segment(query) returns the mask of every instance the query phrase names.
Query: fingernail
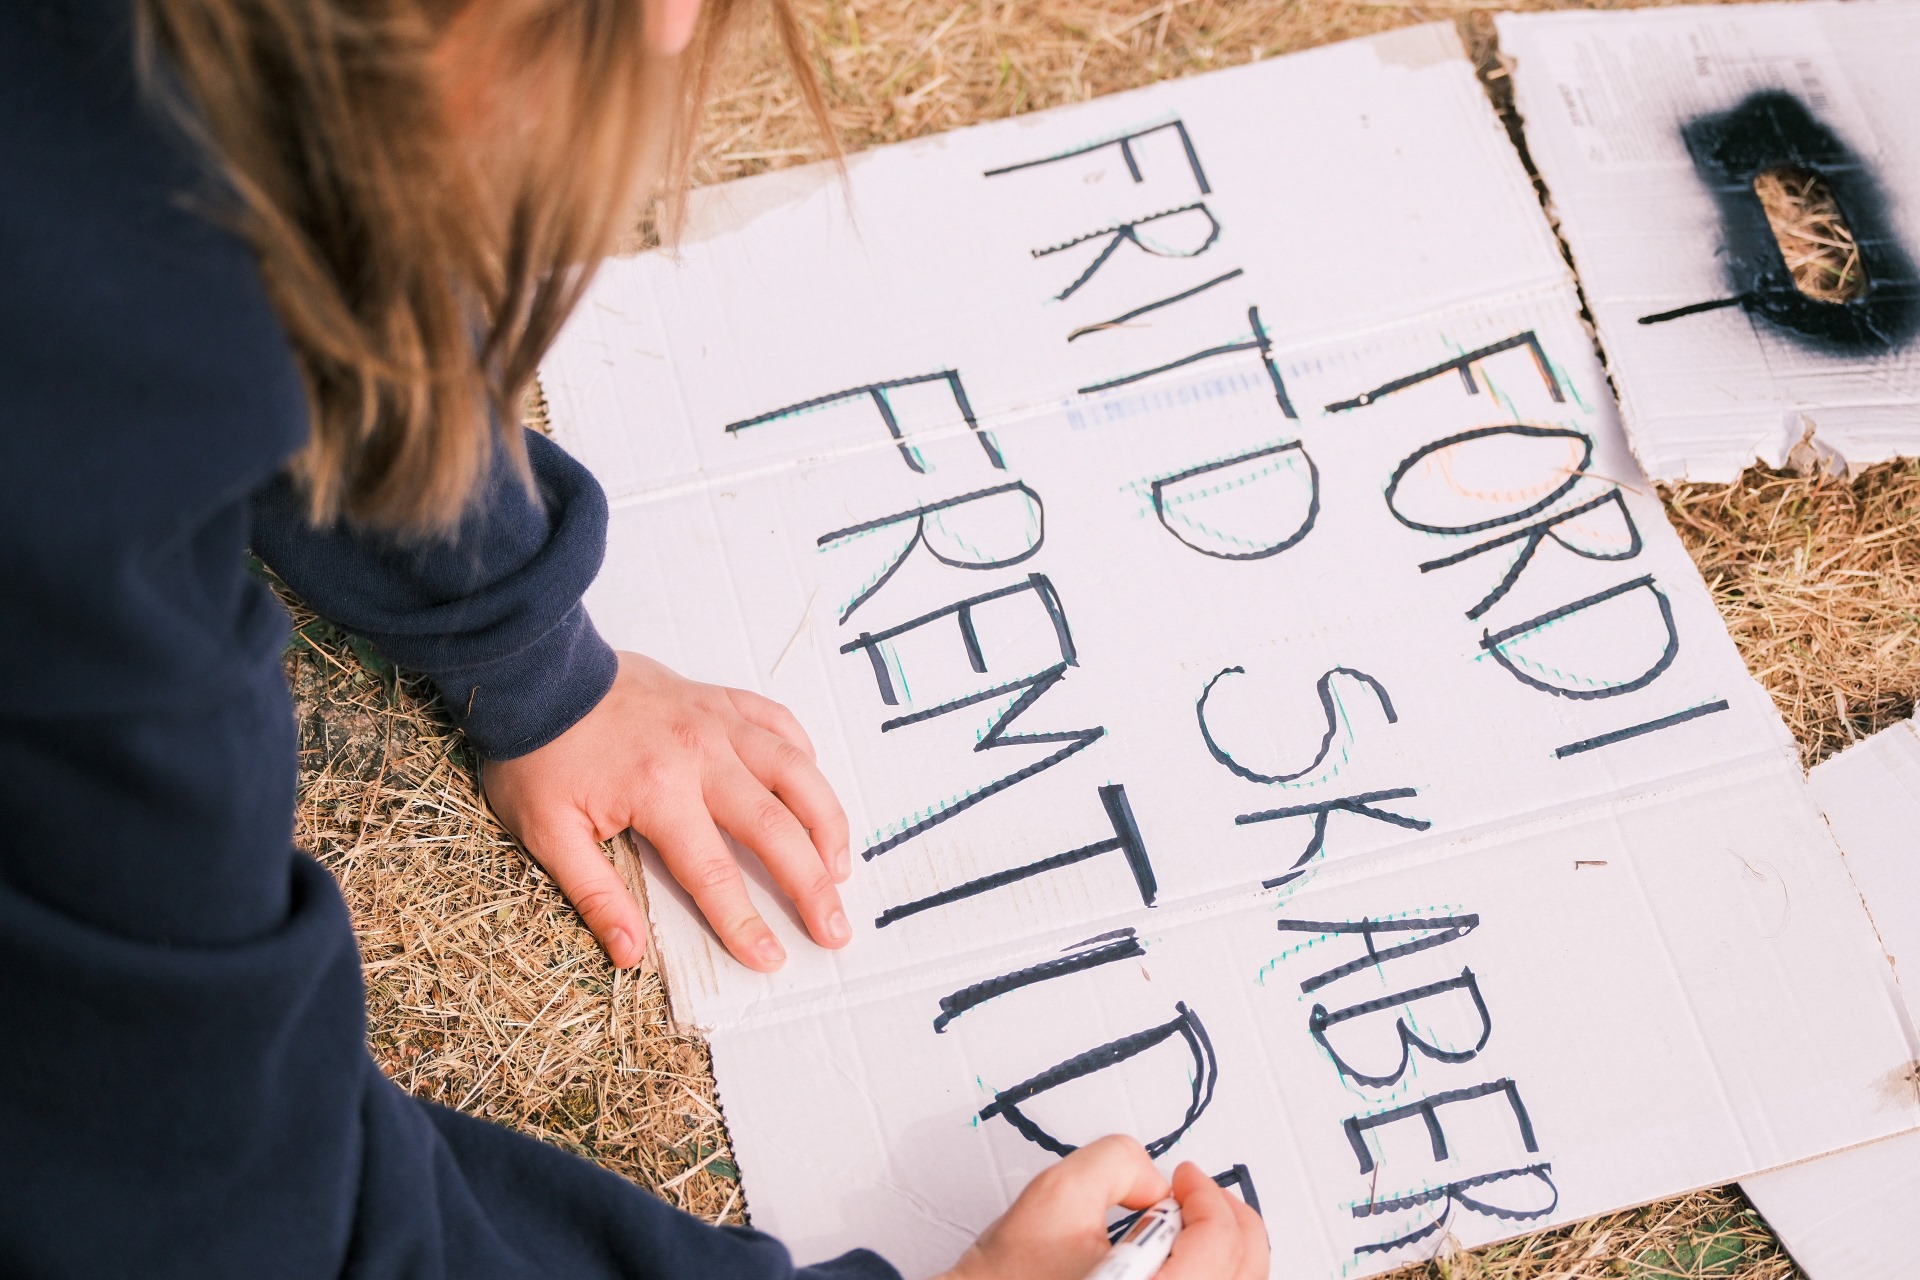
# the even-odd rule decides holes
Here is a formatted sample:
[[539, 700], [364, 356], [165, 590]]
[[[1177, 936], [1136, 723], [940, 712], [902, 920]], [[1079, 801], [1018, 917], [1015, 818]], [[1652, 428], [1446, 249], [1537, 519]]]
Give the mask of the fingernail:
[[632, 954], [633, 942], [631, 935], [622, 928], [616, 927], [609, 930], [606, 941], [607, 950], [610, 958], [615, 967], [625, 967], [631, 963], [629, 958]]
[[784, 950], [771, 934], [765, 934], [754, 946], [756, 956], [764, 963], [772, 967], [777, 967], [783, 963], [785, 958]]
[[849, 922], [843, 911], [835, 910], [830, 914], [825, 923], [826, 932], [829, 938], [837, 942], [843, 942], [850, 938], [851, 934]]

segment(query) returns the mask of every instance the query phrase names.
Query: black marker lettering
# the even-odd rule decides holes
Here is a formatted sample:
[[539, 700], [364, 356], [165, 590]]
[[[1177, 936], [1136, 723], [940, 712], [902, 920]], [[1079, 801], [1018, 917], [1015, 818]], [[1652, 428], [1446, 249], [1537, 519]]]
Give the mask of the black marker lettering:
[[1244, 1202], [1258, 1214], [1261, 1210], [1259, 1197], [1248, 1167], [1243, 1164], [1236, 1164], [1228, 1170], [1213, 1176], [1214, 1183], [1224, 1189], [1238, 1189]]
[[[1522, 1221], [1543, 1217], [1553, 1212], [1558, 1203], [1558, 1191], [1550, 1176], [1551, 1164], [1542, 1163], [1449, 1182], [1443, 1186], [1401, 1197], [1367, 1201], [1352, 1207], [1352, 1216], [1362, 1218], [1396, 1212], [1444, 1200], [1441, 1212], [1433, 1222], [1390, 1240], [1358, 1246], [1354, 1254], [1390, 1252], [1433, 1235], [1448, 1223], [1455, 1206], [1467, 1211], [1508, 1221]], [[1531, 1179], [1534, 1185], [1545, 1189], [1546, 1203], [1526, 1208], [1495, 1205], [1480, 1195], [1468, 1195], [1470, 1191], [1519, 1178]]]
[[[1031, 574], [1025, 582], [968, 598], [877, 633], [864, 633], [839, 648], [842, 655], [865, 650], [872, 665], [883, 703], [898, 706], [899, 699], [879, 646], [949, 616], [955, 618], [972, 670], [984, 674], [987, 670], [973, 622], [973, 610], [989, 602], [1031, 591], [1053, 629], [1058, 642], [1060, 656], [1064, 665], [1077, 665], [1077, 653], [1058, 596], [1046, 574]], [[896, 722], [912, 723], [1017, 687], [1018, 682]], [[1018, 713], [1017, 707], [1006, 719]]]
[[993, 467], [1005, 470], [1005, 463], [993, 438], [979, 426], [958, 373], [951, 369], [933, 373], [869, 384], [805, 400], [750, 418], [728, 424], [724, 429], [730, 434], [771, 423], [793, 414], [862, 396], [870, 397], [907, 465], [915, 472], [924, 472], [925, 468], [903, 433], [886, 393], [893, 389], [939, 381], [945, 382], [966, 424], [978, 439]]
[[[930, 555], [947, 567], [982, 570], [1010, 567], [1033, 557], [1044, 543], [1044, 506], [1038, 494], [1023, 482], [1013, 482], [918, 507], [911, 510], [837, 530], [820, 537], [816, 545], [823, 546], [910, 520], [914, 521], [914, 533], [905, 546], [877, 578], [845, 607], [838, 620], [843, 624], [864, 603], [880, 591], [906, 561], [916, 546], [924, 546]], [[1010, 523], [1025, 546], [1016, 553], [981, 559], [956, 556], [942, 551], [927, 535], [928, 517], [934, 517], [937, 532], [945, 533], [942, 519], [964, 508], [973, 507], [973, 514], [994, 499], [1010, 499], [992, 503], [993, 514], [1016, 513]], [[969, 529], [970, 541], [987, 541], [978, 531]], [[948, 536], [945, 541], [958, 541]]]
[[[885, 927], [916, 914], [982, 894], [1042, 874], [1076, 864], [1112, 852], [1121, 852], [1145, 906], [1153, 906], [1157, 893], [1157, 881], [1122, 785], [1106, 784], [1098, 791], [1115, 833], [1113, 837], [1000, 872], [993, 873], [911, 902], [885, 910], [875, 919], [876, 927]], [[922, 824], [862, 853], [870, 859], [966, 807], [971, 800], [941, 812]], [[1062, 755], [991, 787], [980, 799], [1058, 762]]]
[[[1596, 699], [1622, 695], [1642, 688], [1653, 682], [1671, 665], [1678, 653], [1679, 640], [1669, 600], [1656, 586], [1651, 576], [1645, 576], [1592, 595], [1496, 633], [1483, 633], [1481, 647], [1512, 675], [1528, 686], [1558, 696], [1579, 700]], [[1578, 614], [1594, 606], [1641, 589], [1648, 591], [1656, 602], [1666, 637], [1661, 655], [1647, 670], [1624, 682], [1587, 688], [1572, 688], [1539, 679], [1522, 671], [1508, 655], [1504, 647], [1516, 639]]]
[[1522, 1141], [1527, 1152], [1538, 1152], [1538, 1147], [1530, 1119], [1513, 1080], [1506, 1078], [1466, 1088], [1445, 1091], [1417, 1101], [1369, 1115], [1353, 1116], [1342, 1123], [1359, 1163], [1359, 1173], [1363, 1175], [1375, 1168], [1376, 1161], [1365, 1135], [1375, 1129], [1417, 1116], [1423, 1121], [1430, 1141], [1433, 1161], [1448, 1159], [1448, 1145], [1438, 1114], [1441, 1107], [1497, 1094], [1504, 1095], [1512, 1111]]
[[1218, 285], [1244, 275], [1244, 269], [1237, 268], [1193, 287], [1125, 312], [1108, 320], [1081, 326], [1068, 334], [1067, 341], [1072, 342], [1083, 336], [1120, 327], [1139, 317], [1195, 296]]
[[1078, 1148], [1043, 1130], [1021, 1111], [1021, 1104], [1048, 1090], [1117, 1065], [1177, 1035], [1185, 1041], [1194, 1059], [1190, 1082], [1191, 1098], [1181, 1122], [1173, 1130], [1144, 1144], [1150, 1155], [1157, 1157], [1167, 1151], [1188, 1131], [1211, 1102], [1217, 1077], [1217, 1062], [1204, 1026], [1184, 1003], [1177, 1003], [1177, 1016], [1169, 1022], [1108, 1043], [1066, 1060], [996, 1095], [995, 1100], [977, 1113], [982, 1121], [1002, 1116], [1020, 1134], [1053, 1154], [1064, 1156]]
[[933, 1021], [934, 1032], [942, 1034], [953, 1020], [985, 1001], [1036, 983], [1050, 980], [1128, 958], [1144, 957], [1146, 953], [1131, 927], [1118, 931], [1118, 937], [1094, 939], [1067, 954], [1004, 975], [967, 986], [939, 1000], [940, 1013]]
[[[1467, 618], [1476, 620], [1507, 594], [1529, 564], [1542, 543], [1549, 539], [1577, 556], [1596, 561], [1621, 561], [1635, 558], [1643, 548], [1642, 539], [1619, 489], [1615, 488], [1598, 497], [1457, 553], [1423, 563], [1419, 566], [1423, 573], [1450, 566], [1499, 547], [1522, 542], [1519, 552], [1495, 587], [1465, 614]], [[1557, 526], [1582, 515], [1599, 510], [1609, 504], [1616, 508], [1627, 530], [1629, 541], [1626, 550], [1606, 552], [1591, 551], [1569, 542], [1555, 531]]]
[[1748, 296], [1744, 294], [1689, 304], [1666, 311], [1638, 317], [1637, 322], [1642, 325], [1658, 324], [1693, 315], [1705, 313], [1730, 307], [1748, 305]]
[[[1106, 236], [1107, 241], [1090, 263], [1055, 299], [1065, 301], [1089, 281], [1124, 243], [1130, 243], [1143, 252], [1155, 257], [1172, 258], [1193, 258], [1205, 253], [1218, 240], [1222, 227], [1203, 201], [1163, 211], [1075, 237], [1055, 245], [1030, 251], [1035, 259], [1053, 255]], [[1198, 212], [1207, 222], [1209, 230], [1199, 247], [1183, 251], [1141, 240], [1139, 228], [1167, 219]]]
[[[1463, 968], [1459, 976], [1359, 1003], [1331, 1012], [1322, 1004], [1315, 1004], [1309, 1018], [1309, 1032], [1342, 1074], [1363, 1085], [1378, 1088], [1397, 1084], [1408, 1068], [1414, 1051], [1439, 1062], [1458, 1064], [1471, 1060], [1487, 1045], [1492, 1029], [1490, 1015], [1471, 968]], [[1481, 1029], [1475, 1044], [1468, 1050], [1447, 1050], [1414, 1032], [1400, 1009], [1419, 1001], [1433, 999], [1454, 991], [1465, 991], [1478, 1018]], [[1328, 1033], [1335, 1027], [1389, 1010], [1396, 1011], [1394, 1022], [1398, 1059], [1392, 1070], [1383, 1074], [1363, 1072], [1332, 1046]]]
[[1664, 729], [1704, 716], [1728, 710], [1730, 704], [1723, 699], [1566, 745], [1555, 749], [1555, 758], [1566, 758]]
[[[1207, 463], [1152, 482], [1151, 503], [1162, 526], [1183, 544], [1209, 557], [1231, 560], [1258, 560], [1277, 555], [1302, 541], [1315, 525], [1320, 509], [1320, 480], [1317, 466], [1299, 440], [1248, 452], [1220, 461]], [[1309, 494], [1305, 512], [1298, 524], [1276, 537], [1267, 534], [1255, 539], [1244, 539], [1213, 527], [1223, 522], [1213, 518], [1205, 525], [1176, 510], [1174, 514], [1181, 527], [1169, 520], [1169, 508], [1206, 500], [1212, 494], [1207, 490], [1183, 492], [1181, 487], [1199, 478], [1217, 490], [1255, 484], [1270, 468], [1235, 475], [1235, 470], [1262, 459], [1286, 459], [1293, 454], [1306, 464]], [[1208, 538], [1206, 546], [1195, 538]]]
[[1051, 156], [1004, 166], [985, 171], [983, 177], [992, 177], [1054, 163], [1100, 150], [1109, 146], [1117, 146], [1134, 184], [1144, 181], [1132, 145], [1135, 140], [1169, 129], [1176, 132], [1199, 192], [1204, 195], [1212, 192], [1185, 124], [1178, 118], [1111, 138], [1085, 144]]
[[[973, 747], [978, 752], [1005, 746], [1062, 743], [1060, 750], [969, 793], [868, 847], [862, 853], [863, 860], [873, 859], [994, 796], [1069, 759], [1105, 735], [1105, 727], [1007, 735], [1006, 728], [1066, 675], [1064, 662], [1031, 677], [944, 704], [929, 710], [885, 721], [880, 728], [884, 733], [1018, 690], [1025, 690]], [[1017, 879], [1107, 851], [1106, 847], [1090, 848], [1057, 855], [1044, 866], [1035, 863]], [[948, 891], [943, 901], [984, 891], [998, 885], [975, 882]], [[919, 904], [908, 904], [916, 910], [941, 903], [925, 899]], [[906, 907], [893, 914], [913, 914]]]
[[1426, 831], [1432, 822], [1373, 807], [1378, 801], [1411, 797], [1418, 793], [1415, 788], [1396, 788], [1239, 815], [1234, 819], [1237, 826], [1301, 816], [1312, 815], [1314, 819], [1313, 836], [1285, 874], [1261, 882], [1264, 889], [1280, 887], [1304, 874], [1302, 868], [1323, 850], [1330, 813], [1347, 812], [1417, 831]]
[[899, 698], [881, 646], [905, 634], [950, 616], [957, 621], [962, 647], [974, 672], [987, 674], [987, 663], [973, 624], [973, 611], [983, 604], [1031, 592], [1051, 627], [1062, 660], [1038, 672], [881, 722], [882, 733], [920, 724], [991, 699], [1017, 695], [972, 748], [979, 753], [1000, 747], [1063, 744], [1045, 757], [950, 802], [868, 847], [861, 855], [869, 861], [986, 800], [1071, 758], [1105, 735], [1105, 727], [1011, 734], [1008, 729], [1077, 664], [1077, 653], [1058, 598], [1045, 575], [1033, 574], [1024, 583], [974, 596], [878, 633], [865, 633], [840, 647], [843, 654], [864, 650], [868, 655], [883, 703], [898, 706]]
[[[1347, 922], [1281, 920], [1276, 923], [1279, 931], [1317, 935], [1359, 935], [1367, 951], [1364, 957], [1328, 969], [1302, 982], [1300, 988], [1303, 994], [1310, 994], [1334, 982], [1362, 971], [1384, 965], [1389, 960], [1414, 954], [1464, 938], [1480, 925], [1478, 913], [1442, 917], [1366, 920]], [[1422, 935], [1381, 949], [1376, 945], [1376, 935], [1417, 934]]]
[[1322, 708], [1326, 726], [1318, 752], [1308, 764], [1293, 772], [1281, 774], [1262, 773], [1242, 765], [1217, 743], [1208, 724], [1207, 707], [1215, 688], [1226, 675], [1246, 673], [1242, 666], [1225, 668], [1209, 680], [1196, 704], [1196, 713], [1202, 737], [1212, 757], [1236, 776], [1256, 783], [1279, 784], [1294, 781], [1317, 769], [1330, 753], [1339, 722], [1332, 690], [1332, 679], [1339, 674], [1358, 681], [1372, 691], [1378, 700], [1389, 724], [1397, 723], [1397, 716], [1390, 697], [1382, 684], [1371, 675], [1351, 668], [1337, 667], [1322, 674], [1316, 682], [1316, 692]]
[[1491, 356], [1522, 347], [1528, 349], [1552, 399], [1557, 403], [1564, 402], [1564, 393], [1535, 333], [1529, 330], [1499, 342], [1463, 354], [1443, 363], [1389, 382], [1347, 400], [1327, 404], [1326, 412], [1335, 413], [1370, 405], [1387, 396], [1450, 372], [1459, 373], [1468, 394], [1479, 394], [1479, 386], [1471, 370], [1472, 365]]
[[[1511, 424], [1473, 429], [1433, 441], [1402, 460], [1391, 475], [1385, 493], [1386, 502], [1395, 519], [1407, 527], [1418, 531], [1453, 535], [1477, 533], [1520, 521], [1544, 511], [1573, 489], [1585, 473], [1594, 451], [1594, 440], [1585, 433], [1569, 428]], [[1414, 468], [1445, 450], [1461, 445], [1504, 436], [1527, 439], [1561, 438], [1580, 442], [1582, 449], [1581, 461], [1571, 467], [1555, 469], [1556, 473], [1564, 472], [1564, 478], [1541, 498], [1522, 508], [1493, 518], [1455, 525], [1432, 524], [1415, 519], [1401, 510], [1398, 501], [1400, 486]]]
[[1132, 936], [1134, 932], [1131, 927], [1123, 927], [1092, 936], [1064, 950], [1075, 950], [1097, 944], [1121, 939]]
[[1272, 353], [1271, 342], [1260, 320], [1257, 306], [1248, 308], [1248, 319], [1252, 334], [1249, 338], [1209, 348], [1155, 367], [1078, 388], [1077, 394], [1097, 393], [1133, 383], [1212, 358], [1245, 351], [1258, 351], [1283, 414], [1290, 419], [1297, 416]]

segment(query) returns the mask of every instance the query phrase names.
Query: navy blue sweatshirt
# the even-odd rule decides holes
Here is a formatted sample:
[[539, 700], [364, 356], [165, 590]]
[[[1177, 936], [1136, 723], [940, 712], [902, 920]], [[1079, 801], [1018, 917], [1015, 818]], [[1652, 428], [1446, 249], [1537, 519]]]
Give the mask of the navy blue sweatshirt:
[[[593, 479], [545, 439], [528, 439], [540, 500], [502, 472], [453, 546], [424, 552], [310, 526], [279, 472], [306, 433], [302, 384], [247, 247], [180, 201], [205, 185], [206, 167], [144, 104], [135, 81], [128, 0], [10, 0], [0, 8], [0, 1065], [0, 1277], [273, 1277], [786, 1277], [795, 1274], [781, 1245], [755, 1232], [709, 1228], [590, 1163], [483, 1122], [409, 1098], [381, 1075], [366, 1051], [362, 981], [348, 916], [332, 879], [291, 846], [296, 763], [293, 715], [280, 663], [286, 618], [242, 562], [250, 544], [320, 612], [433, 678], [475, 746], [496, 757], [527, 752], [568, 728], [607, 691], [615, 664], [578, 603], [602, 556], [606, 504]], [[893, 1276], [872, 1254], [852, 1254], [811, 1275]]]

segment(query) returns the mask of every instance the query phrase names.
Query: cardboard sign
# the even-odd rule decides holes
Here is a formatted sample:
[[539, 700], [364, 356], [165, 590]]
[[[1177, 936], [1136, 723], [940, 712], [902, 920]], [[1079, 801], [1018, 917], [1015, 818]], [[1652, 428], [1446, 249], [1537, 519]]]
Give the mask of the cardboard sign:
[[1734, 1177], [1915, 1127], [1920, 1103], [1880, 1086], [1910, 1055], [1908, 1021], [1769, 700], [1745, 672], [1705, 589], [1624, 447], [1566, 268], [1450, 27], [1436, 24], [857, 156], [847, 186], [813, 168], [703, 192], [684, 249], [609, 265], [543, 371], [557, 435], [604, 479], [615, 507], [607, 564], [587, 603], [607, 636], [699, 678], [762, 690], [806, 722], [854, 824], [853, 945], [815, 950], [749, 856], [751, 890], [793, 957], [772, 977], [732, 963], [656, 861], [648, 879], [659, 949], [678, 1015], [705, 1028], [755, 1219], [809, 1260], [865, 1243], [917, 1276], [938, 1271], [1060, 1153], [1113, 1129], [1215, 1173], [1266, 1212], [1279, 1276], [1348, 1276]]
[[[1823, 461], [1834, 468], [1920, 453], [1920, 129], [1920, 7], [1908, 0], [1721, 6], [1601, 13], [1501, 14], [1495, 20], [1531, 151], [1568, 241], [1614, 377], [1630, 440], [1646, 471], [1657, 480], [1731, 481], [1751, 462]], [[1817, 174], [1827, 182], [1856, 242], [1867, 291], [1850, 302], [1816, 301], [1797, 288], [1753, 185], [1759, 174], [1784, 169]]]
[[[1920, 1196], [1920, 1133], [1907, 1135], [1744, 1181], [1743, 1188], [1812, 1280], [1899, 1280], [1911, 1273], [1910, 1215]], [[1900, 994], [1911, 1018], [1920, 1019], [1920, 846], [1920, 729], [1910, 720], [1873, 736], [1813, 769], [1807, 781], [1837, 838], [1884, 946], [1894, 962]], [[1911, 1063], [1882, 1082], [1888, 1093], [1920, 1093], [1920, 1063]]]

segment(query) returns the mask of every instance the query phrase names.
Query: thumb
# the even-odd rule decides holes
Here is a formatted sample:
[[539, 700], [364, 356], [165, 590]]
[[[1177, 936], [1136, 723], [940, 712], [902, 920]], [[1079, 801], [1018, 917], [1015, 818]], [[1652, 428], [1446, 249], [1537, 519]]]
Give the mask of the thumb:
[[575, 822], [530, 830], [521, 838], [531, 854], [553, 878], [618, 969], [638, 964], [645, 954], [646, 921], [641, 907], [582, 819]]

